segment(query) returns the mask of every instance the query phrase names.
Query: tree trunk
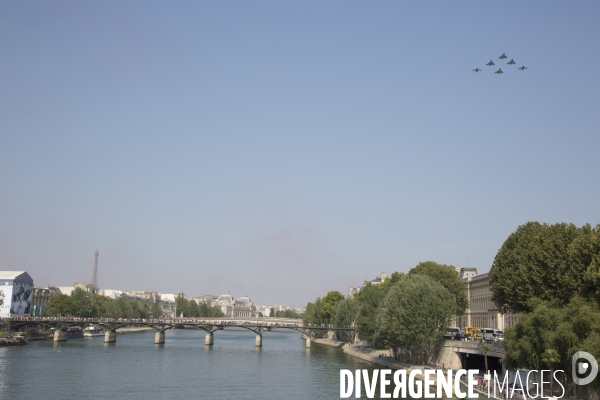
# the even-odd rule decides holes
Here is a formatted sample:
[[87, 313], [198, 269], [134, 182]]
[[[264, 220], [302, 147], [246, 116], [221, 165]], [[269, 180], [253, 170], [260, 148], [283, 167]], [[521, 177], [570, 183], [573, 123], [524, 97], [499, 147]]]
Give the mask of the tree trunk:
[[488, 365], [488, 361], [487, 354], [485, 354], [484, 356], [485, 362], [486, 373], [485, 371], [486, 375], [487, 374], [489, 370]]

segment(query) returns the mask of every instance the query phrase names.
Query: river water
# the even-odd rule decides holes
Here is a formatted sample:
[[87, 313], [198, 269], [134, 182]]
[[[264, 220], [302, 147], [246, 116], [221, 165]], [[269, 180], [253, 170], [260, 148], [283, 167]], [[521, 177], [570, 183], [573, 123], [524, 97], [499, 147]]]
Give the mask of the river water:
[[[263, 348], [255, 348], [255, 334], [249, 331], [235, 329], [215, 332], [213, 346], [204, 346], [205, 333], [201, 331], [185, 329], [167, 331], [165, 345], [154, 345], [154, 333], [150, 331], [118, 335], [116, 344], [103, 344], [103, 337], [75, 339], [60, 343], [60, 349], [51, 341], [34, 341], [25, 346], [0, 348], [0, 399], [176, 399], [298, 399], [306, 400], [321, 399], [339, 399], [340, 387], [340, 369], [373, 369], [373, 365], [345, 354], [339, 349], [316, 344], [307, 350], [301, 335], [294, 331], [276, 331], [263, 334]], [[363, 387], [362, 398], [366, 398]]]

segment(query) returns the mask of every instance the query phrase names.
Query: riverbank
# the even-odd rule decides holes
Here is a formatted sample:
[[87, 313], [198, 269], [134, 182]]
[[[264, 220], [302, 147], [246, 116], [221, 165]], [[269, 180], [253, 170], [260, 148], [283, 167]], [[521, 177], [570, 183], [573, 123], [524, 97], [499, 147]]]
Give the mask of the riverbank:
[[[418, 370], [423, 371], [427, 369], [431, 369], [431, 367], [423, 365], [406, 363], [397, 360], [391, 355], [389, 350], [380, 350], [365, 346], [350, 345], [350, 343], [331, 339], [313, 339], [311, 342], [332, 347], [341, 348], [343, 352], [349, 355], [369, 362], [375, 364], [383, 366], [393, 370], [405, 369], [408, 376], [414, 370]], [[474, 389], [475, 392], [488, 398], [486, 391]], [[424, 374], [415, 374], [415, 378], [422, 381], [424, 380]], [[461, 385], [464, 391], [467, 392], [467, 384], [461, 380]], [[435, 375], [430, 377], [437, 388], [437, 378]], [[452, 389], [454, 397], [456, 397], [453, 384]], [[500, 397], [495, 399], [502, 400]], [[492, 395], [489, 398], [494, 398]]]

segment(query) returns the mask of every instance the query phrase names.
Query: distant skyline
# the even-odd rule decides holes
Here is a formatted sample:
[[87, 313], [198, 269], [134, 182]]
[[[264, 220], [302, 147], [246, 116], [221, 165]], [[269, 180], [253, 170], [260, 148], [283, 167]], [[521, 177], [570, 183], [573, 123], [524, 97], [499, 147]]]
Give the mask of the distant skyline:
[[333, 289], [344, 293], [383, 272], [406, 271], [425, 260], [488, 271], [506, 236], [528, 221], [600, 224], [599, 106], [600, 102], [598, 2], [531, 1], [432, 3], [414, 1], [350, 2], [115, 2], [0, 2], [0, 226], [0, 270], [26, 270], [38, 285], [65, 285], [91, 281], [95, 248], [99, 248], [98, 286], [169, 293], [249, 295], [255, 303], [302, 306]]

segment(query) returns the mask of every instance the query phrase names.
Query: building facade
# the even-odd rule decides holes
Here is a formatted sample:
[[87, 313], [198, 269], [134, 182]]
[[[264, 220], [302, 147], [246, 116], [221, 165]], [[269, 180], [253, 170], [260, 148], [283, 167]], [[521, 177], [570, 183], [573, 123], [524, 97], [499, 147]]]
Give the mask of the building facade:
[[31, 306], [34, 288], [32, 279], [26, 271], [0, 271], [0, 299], [3, 303], [0, 307], [0, 317], [27, 316], [31, 314]]
[[54, 295], [62, 294], [58, 287], [50, 286], [46, 288], [33, 288], [31, 316], [43, 316], [43, 311], [47, 309], [48, 302]]
[[238, 318], [242, 318], [246, 317], [251, 318], [255, 317], [257, 313], [256, 308], [248, 297], [240, 297], [235, 301], [234, 306], [234, 317]]
[[476, 268], [462, 268], [460, 273], [469, 303], [469, 307], [465, 310], [465, 314], [456, 319], [458, 327], [470, 327], [489, 328], [503, 331], [508, 327], [513, 326], [518, 320], [520, 314], [512, 313], [503, 313], [498, 310], [492, 299], [492, 294], [489, 284], [489, 273], [478, 275]]

